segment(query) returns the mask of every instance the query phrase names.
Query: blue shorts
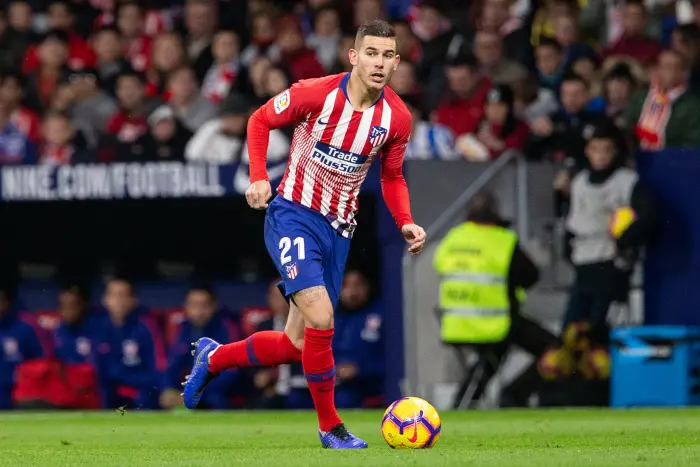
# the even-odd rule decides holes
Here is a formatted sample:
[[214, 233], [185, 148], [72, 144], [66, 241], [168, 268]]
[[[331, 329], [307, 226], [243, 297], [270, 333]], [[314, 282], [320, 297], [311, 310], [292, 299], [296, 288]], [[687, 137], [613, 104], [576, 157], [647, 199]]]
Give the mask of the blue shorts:
[[319, 213], [301, 205], [277, 196], [268, 206], [265, 219], [264, 236], [267, 249], [282, 278], [279, 289], [288, 300], [293, 293], [307, 288], [317, 286], [325, 286], [334, 309], [338, 301], [351, 241], [333, 229], [329, 222]]

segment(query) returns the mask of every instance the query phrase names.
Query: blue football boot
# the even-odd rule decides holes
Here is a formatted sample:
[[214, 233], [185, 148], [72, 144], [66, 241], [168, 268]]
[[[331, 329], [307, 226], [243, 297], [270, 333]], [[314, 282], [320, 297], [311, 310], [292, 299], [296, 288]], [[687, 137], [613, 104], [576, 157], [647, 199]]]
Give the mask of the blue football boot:
[[362, 449], [368, 447], [367, 443], [363, 440], [353, 435], [347, 430], [343, 423], [337, 425], [328, 432], [324, 434], [323, 432], [319, 431], [319, 435], [323, 448], [336, 449]]
[[185, 405], [188, 409], [194, 409], [199, 403], [204, 389], [209, 382], [217, 376], [209, 371], [208, 354], [221, 345], [217, 342], [207, 337], [204, 337], [191, 344], [195, 349], [191, 352], [194, 357], [194, 362], [191, 374], [186, 377], [186, 381], [183, 384], [184, 388], [183, 397]]

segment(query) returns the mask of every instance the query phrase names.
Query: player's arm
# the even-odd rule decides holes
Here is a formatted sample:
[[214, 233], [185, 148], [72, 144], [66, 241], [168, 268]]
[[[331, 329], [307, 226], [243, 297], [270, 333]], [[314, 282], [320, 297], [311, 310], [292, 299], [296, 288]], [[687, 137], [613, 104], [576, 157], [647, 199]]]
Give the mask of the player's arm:
[[415, 254], [422, 250], [425, 240], [425, 231], [414, 223], [410, 210], [410, 198], [407, 185], [403, 173], [403, 166], [405, 149], [410, 137], [411, 120], [409, 116], [405, 121], [399, 122], [397, 133], [384, 149], [382, 153], [381, 164], [381, 184], [383, 197], [388, 208], [397, 225], [410, 246], [409, 251]]
[[246, 192], [246, 197], [250, 206], [257, 209], [264, 209], [271, 194], [267, 169], [267, 154], [271, 130], [297, 124], [309, 114], [310, 89], [301, 83], [295, 83], [291, 87], [270, 100], [252, 114], [248, 122], [247, 129], [247, 140], [249, 157], [250, 177], [251, 186]]

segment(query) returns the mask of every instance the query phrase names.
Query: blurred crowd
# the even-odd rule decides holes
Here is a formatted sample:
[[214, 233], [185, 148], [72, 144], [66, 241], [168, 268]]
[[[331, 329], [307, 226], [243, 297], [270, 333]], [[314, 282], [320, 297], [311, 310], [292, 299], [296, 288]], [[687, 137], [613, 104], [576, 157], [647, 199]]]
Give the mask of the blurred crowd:
[[[0, 127], [0, 164], [58, 164], [89, 162], [175, 160], [228, 163], [246, 159], [246, 119], [255, 108], [297, 80], [350, 71], [347, 53], [357, 25], [371, 18], [386, 18], [396, 29], [401, 62], [390, 83], [414, 114], [413, 136], [407, 150], [407, 158], [482, 161], [493, 159], [510, 148], [532, 157], [563, 164], [570, 173], [586, 164], [580, 153], [585, 125], [596, 119], [612, 119], [633, 143], [647, 149], [699, 144], [700, 138], [693, 129], [700, 116], [694, 91], [700, 82], [697, 57], [700, 50], [700, 2], [687, 0], [482, 0], [449, 2], [438, 0], [325, 0], [249, 1], [177, 0], [150, 2], [123, 0], [65, 0], [32, 2], [17, 0], [5, 2], [0, 9]], [[290, 129], [280, 129], [271, 137], [270, 158], [285, 160], [290, 141]]]
[[[80, 284], [67, 283], [58, 296], [58, 310], [29, 315], [22, 313], [14, 299], [11, 286], [0, 289], [0, 340], [2, 344], [0, 364], [0, 410], [15, 408], [92, 408], [171, 409], [182, 405], [181, 385], [192, 366], [191, 344], [204, 335], [225, 343], [240, 340], [259, 330], [283, 330], [289, 309], [274, 280], [270, 285], [266, 304], [233, 311], [220, 302], [207, 285], [194, 285], [189, 291], [181, 309], [153, 310], [140, 305], [130, 280], [115, 278], [107, 282], [100, 306], [92, 307], [90, 298]], [[359, 269], [348, 269], [343, 283], [339, 307], [336, 313], [333, 349], [337, 364], [338, 384], [335, 403], [344, 408], [378, 407], [383, 405], [384, 342], [382, 338], [382, 314], [367, 276]], [[312, 401], [300, 363], [276, 368], [249, 368], [224, 371], [209, 386], [201, 404], [203, 409], [266, 408], [312, 408]]]

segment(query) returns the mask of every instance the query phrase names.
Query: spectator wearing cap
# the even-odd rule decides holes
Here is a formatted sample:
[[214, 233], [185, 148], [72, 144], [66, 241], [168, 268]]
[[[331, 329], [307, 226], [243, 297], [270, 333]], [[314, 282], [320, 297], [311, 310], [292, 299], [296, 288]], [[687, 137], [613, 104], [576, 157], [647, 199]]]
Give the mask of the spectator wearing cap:
[[314, 51], [306, 46], [301, 25], [297, 17], [292, 14], [281, 19], [277, 26], [277, 35], [274, 46], [268, 49], [268, 54], [273, 61], [279, 63], [284, 64], [290, 71], [293, 81], [298, 81], [304, 79], [317, 78], [326, 74], [324, 69], [317, 59]]
[[306, 39], [306, 43], [309, 48], [314, 51], [318, 60], [323, 66], [326, 72], [330, 72], [334, 65], [336, 60], [338, 48], [342, 35], [340, 27], [340, 12], [332, 5], [326, 5], [314, 11], [313, 24], [313, 30]]
[[215, 104], [219, 104], [228, 96], [232, 89], [240, 87], [239, 77], [241, 69], [239, 57], [240, 47], [238, 34], [232, 30], [225, 30], [223, 29], [218, 31], [214, 37], [212, 48], [214, 58], [214, 62], [207, 72], [203, 82], [201, 92], [204, 97]]
[[0, 48], [3, 52], [0, 56], [0, 72], [17, 68], [17, 65], [22, 62], [27, 46], [27, 37], [23, 34], [13, 29], [8, 21], [8, 11], [6, 5], [0, 6]]
[[483, 111], [487, 94], [491, 86], [491, 81], [487, 78], [482, 76], [478, 70], [478, 63], [475, 57], [468, 55], [459, 55], [448, 63], [445, 70], [449, 86], [443, 103], [438, 106], [432, 119], [450, 128], [455, 136], [476, 132], [483, 116]]
[[31, 109], [40, 113], [48, 108], [52, 95], [56, 90], [60, 83], [66, 81], [70, 72], [67, 66], [68, 50], [68, 34], [59, 30], [52, 30], [43, 36], [36, 51], [39, 59], [38, 66], [34, 67], [28, 79], [26, 102]]
[[421, 110], [420, 101], [415, 97], [403, 97], [404, 102], [412, 116], [412, 123], [411, 138], [406, 146], [405, 157], [408, 160], [455, 160], [459, 158], [459, 154], [455, 151], [454, 142], [455, 138], [451, 130], [442, 124], [429, 122], [425, 119]]
[[[252, 109], [252, 104], [247, 97], [237, 94], [232, 94], [222, 104], [219, 116], [204, 123], [195, 133], [186, 146], [185, 153], [186, 159], [191, 162], [203, 162], [217, 164], [227, 164], [240, 161], [241, 154], [245, 143], [245, 136], [247, 120]], [[271, 134], [271, 146], [273, 143], [273, 135], [280, 130], [273, 130]]]
[[528, 136], [528, 128], [524, 123], [516, 118], [514, 110], [514, 95], [512, 89], [505, 85], [496, 85], [488, 92], [484, 110], [484, 117], [480, 123], [478, 129], [475, 133], [460, 136], [456, 142], [457, 151], [468, 160], [476, 162], [495, 159], [506, 150], [511, 149], [520, 151], [524, 149]]
[[96, 162], [96, 155], [85, 147], [85, 142], [79, 137], [71, 123], [70, 119], [66, 114], [50, 111], [44, 115], [42, 127], [42, 143], [39, 156], [39, 163], [43, 164], [58, 165], [62, 165], [76, 163], [87, 163]]
[[26, 94], [27, 80], [20, 72], [5, 72], [0, 75], [0, 99], [10, 114], [10, 121], [28, 140], [34, 143], [39, 143], [41, 130], [40, 131], [41, 122], [39, 117], [36, 112], [22, 105], [22, 101]]
[[127, 0], [118, 3], [116, 10], [116, 25], [121, 37], [123, 51], [132, 68], [137, 71], [143, 73], [148, 69], [151, 55], [152, 39], [145, 33], [144, 28], [145, 10], [140, 2]]
[[181, 123], [170, 106], [166, 105], [160, 105], [147, 118], [149, 131], [139, 136], [135, 142], [125, 145], [124, 149], [117, 152], [117, 160], [125, 162], [170, 161], [185, 161], [185, 148], [193, 133]]
[[216, 0], [193, 0], [186, 2], [184, 16], [184, 26], [185, 32], [184, 36], [187, 55], [194, 70], [198, 82], [202, 82], [207, 72], [211, 67], [214, 61], [212, 53], [212, 42], [215, 34], [219, 26], [219, 11]]
[[553, 91], [558, 97], [559, 93], [559, 88], [566, 69], [562, 46], [555, 39], [549, 38], [542, 38], [535, 48], [535, 66], [540, 86]]
[[625, 56], [633, 58], [641, 63], [645, 66], [653, 66], [656, 62], [662, 48], [659, 42], [652, 38], [647, 36], [646, 32], [648, 17], [648, 13], [643, 0], [626, 0], [622, 12], [622, 25], [623, 31], [621, 36], [612, 44], [600, 53], [604, 59], [615, 56]]
[[170, 74], [168, 78], [168, 91], [170, 96], [169, 102], [177, 117], [182, 121], [183, 125], [191, 131], [195, 131], [199, 128], [207, 121], [215, 117], [217, 111], [216, 105], [201, 95], [198, 88], [198, 84], [194, 69], [187, 67], [181, 67]]
[[[86, 41], [75, 32], [75, 8], [73, 3], [65, 0], [55, 0], [50, 2], [48, 6], [49, 20], [49, 26], [51, 30], [64, 32], [65, 36], [65, 40], [67, 47], [66, 65], [73, 69], [80, 69], [86, 67], [94, 67], [96, 60], [95, 54]], [[26, 52], [22, 66], [22, 71], [27, 74], [31, 73], [41, 66], [44, 60], [40, 51], [35, 47], [30, 47]]]
[[668, 147], [685, 147], [700, 146], [700, 99], [687, 88], [687, 70], [681, 56], [676, 52], [669, 49], [661, 53], [651, 84], [648, 88], [637, 93], [631, 98], [625, 119], [627, 128], [641, 149], [646, 150], [658, 150]]
[[527, 71], [524, 66], [503, 56], [503, 41], [497, 32], [479, 31], [475, 34], [474, 41], [474, 54], [479, 63], [482, 75], [491, 78], [492, 81], [499, 84], [513, 85], [522, 80], [527, 76]]
[[129, 63], [124, 57], [121, 44], [121, 36], [119, 32], [115, 27], [110, 26], [106, 26], [97, 30], [92, 37], [92, 42], [97, 58], [96, 72], [100, 83], [100, 88], [112, 96], [116, 98], [116, 81], [118, 76], [129, 68]]

